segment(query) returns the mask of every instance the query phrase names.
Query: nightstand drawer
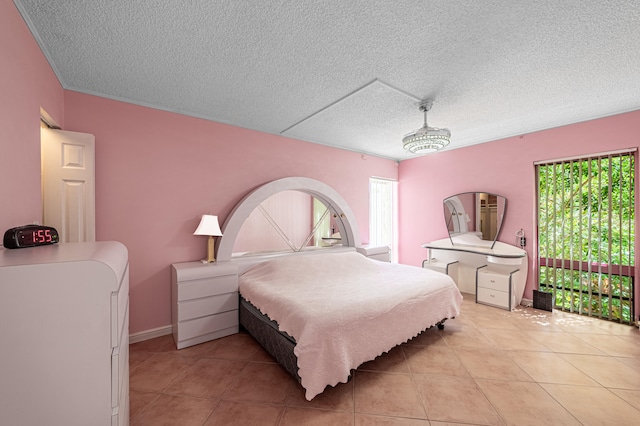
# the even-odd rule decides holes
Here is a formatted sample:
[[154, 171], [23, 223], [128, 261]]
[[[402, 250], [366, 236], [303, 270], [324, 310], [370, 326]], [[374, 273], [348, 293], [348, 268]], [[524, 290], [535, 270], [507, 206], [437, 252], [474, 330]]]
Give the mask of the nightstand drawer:
[[236, 275], [227, 275], [223, 276], [211, 277], [187, 281], [180, 281], [178, 289], [178, 302], [182, 301], [228, 293], [237, 292], [238, 280]]
[[477, 286], [484, 288], [498, 290], [504, 292], [508, 292], [510, 284], [510, 278], [509, 274], [500, 273], [495, 271], [485, 269], [481, 269], [478, 273], [478, 278]]
[[178, 321], [183, 321], [207, 316], [213, 313], [219, 313], [238, 309], [239, 303], [239, 297], [238, 293], [234, 291], [234, 292], [198, 299], [185, 301], [177, 303], [178, 315]]
[[500, 291], [493, 289], [481, 287], [477, 287], [477, 302], [491, 305], [503, 308], [509, 310], [509, 292]]
[[[186, 321], [178, 322], [178, 332], [180, 337], [180, 341], [189, 339], [217, 331], [234, 327], [239, 328], [239, 314], [237, 310], [230, 311]], [[237, 328], [234, 332], [238, 332]]]

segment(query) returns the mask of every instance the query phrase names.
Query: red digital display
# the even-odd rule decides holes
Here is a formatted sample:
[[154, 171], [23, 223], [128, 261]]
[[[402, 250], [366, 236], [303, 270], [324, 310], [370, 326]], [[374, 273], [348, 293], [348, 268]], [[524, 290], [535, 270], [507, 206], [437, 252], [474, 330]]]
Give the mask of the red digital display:
[[24, 240], [26, 244], [43, 243], [51, 243], [53, 240], [51, 230], [47, 229], [46, 230], [41, 229], [25, 233], [23, 234], [31, 234], [29, 235], [23, 235]]
[[19, 227], [13, 228], [6, 231], [3, 239], [4, 247], [7, 248], [18, 248], [31, 247], [58, 243], [60, 239], [58, 232], [55, 228], [38, 225], [26, 225]]

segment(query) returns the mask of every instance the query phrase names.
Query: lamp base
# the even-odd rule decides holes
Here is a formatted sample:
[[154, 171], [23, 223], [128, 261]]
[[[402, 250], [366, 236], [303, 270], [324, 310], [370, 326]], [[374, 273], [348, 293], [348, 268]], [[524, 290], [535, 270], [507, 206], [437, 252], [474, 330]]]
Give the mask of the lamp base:
[[213, 236], [209, 236], [208, 240], [207, 253], [207, 258], [201, 261], [203, 263], [214, 263], [216, 262], [215, 255], [214, 242], [214, 238]]

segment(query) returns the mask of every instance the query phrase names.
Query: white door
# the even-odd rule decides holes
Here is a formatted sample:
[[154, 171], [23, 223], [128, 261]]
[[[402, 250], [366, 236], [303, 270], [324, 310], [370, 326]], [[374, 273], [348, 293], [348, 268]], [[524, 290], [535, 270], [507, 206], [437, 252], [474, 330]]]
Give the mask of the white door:
[[90, 134], [42, 128], [41, 133], [41, 147], [43, 183], [43, 224], [57, 229], [60, 235], [60, 242], [74, 242], [95, 241], [95, 137]]

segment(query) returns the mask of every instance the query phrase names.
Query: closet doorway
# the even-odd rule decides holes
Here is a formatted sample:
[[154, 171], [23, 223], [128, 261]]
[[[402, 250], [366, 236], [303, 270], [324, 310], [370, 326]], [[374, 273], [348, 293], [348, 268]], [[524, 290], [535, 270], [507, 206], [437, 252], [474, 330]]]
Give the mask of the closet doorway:
[[65, 131], [53, 128], [48, 120], [42, 120], [41, 129], [41, 161], [43, 224], [57, 229], [60, 235], [60, 242], [83, 242], [95, 241], [95, 139], [93, 135], [84, 133]]

